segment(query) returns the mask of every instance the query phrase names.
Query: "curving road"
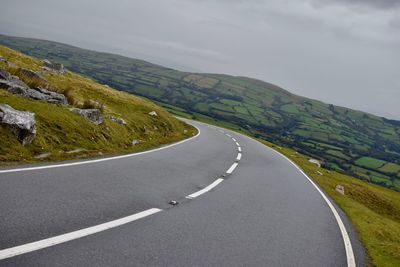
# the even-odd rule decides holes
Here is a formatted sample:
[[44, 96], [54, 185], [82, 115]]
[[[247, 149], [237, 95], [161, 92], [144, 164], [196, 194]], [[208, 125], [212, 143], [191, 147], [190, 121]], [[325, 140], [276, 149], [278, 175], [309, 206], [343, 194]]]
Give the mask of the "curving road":
[[[314, 185], [290, 162], [277, 153], [252, 139], [236, 133], [195, 122], [190, 122], [200, 129], [200, 134], [189, 140], [149, 152], [92, 161], [78, 161], [49, 166], [15, 170], [0, 169], [0, 266], [352, 266], [354, 255], [356, 266], [364, 266], [364, 251], [346, 217], [335, 205], [331, 207]], [[351, 243], [345, 243], [344, 232], [349, 234]], [[336, 218], [331, 209], [339, 211]], [[173, 199], [178, 205], [169, 204]], [[343, 220], [343, 228], [338, 227]]]

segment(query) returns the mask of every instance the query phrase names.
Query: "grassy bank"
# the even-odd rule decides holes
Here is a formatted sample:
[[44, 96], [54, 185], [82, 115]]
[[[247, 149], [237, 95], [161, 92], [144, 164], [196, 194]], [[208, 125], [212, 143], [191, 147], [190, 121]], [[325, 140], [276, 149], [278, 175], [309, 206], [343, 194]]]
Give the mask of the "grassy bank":
[[[19, 110], [34, 112], [36, 121], [37, 135], [33, 143], [25, 146], [21, 145], [8, 128], [0, 126], [0, 164], [7, 164], [26, 163], [44, 160], [60, 160], [117, 153], [123, 153], [142, 150], [183, 139], [191, 136], [197, 132], [194, 128], [176, 119], [162, 108], [147, 100], [130, 94], [118, 91], [97, 83], [90, 79], [71, 72], [63, 73], [45, 71], [40, 68], [43, 64], [40, 60], [25, 55], [0, 45], [0, 56], [15, 64], [12, 69], [20, 67], [40, 72], [43, 77], [48, 81], [48, 86], [59, 93], [63, 93], [68, 96], [69, 105], [58, 105], [14, 95], [3, 89], [0, 89], [0, 103], [5, 103]], [[83, 107], [90, 101], [100, 103], [105, 122], [98, 126], [78, 115], [69, 111], [70, 107]], [[122, 118], [126, 121], [126, 125], [119, 124], [109, 119], [110, 115]], [[0, 62], [0, 67], [13, 71], [6, 62]], [[156, 111], [158, 116], [149, 116], [150, 111]], [[139, 140], [138, 144], [132, 146], [132, 140]], [[39, 160], [40, 155], [50, 154], [46, 157]], [[23, 81], [26, 77], [20, 77]]]

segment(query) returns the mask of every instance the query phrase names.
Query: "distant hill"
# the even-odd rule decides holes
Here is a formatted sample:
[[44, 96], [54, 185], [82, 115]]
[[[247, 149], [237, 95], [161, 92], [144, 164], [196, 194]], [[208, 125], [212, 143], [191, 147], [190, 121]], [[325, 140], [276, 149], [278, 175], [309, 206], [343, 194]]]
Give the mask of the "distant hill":
[[154, 100], [178, 114], [187, 113], [196, 118], [206, 120], [212, 119], [270, 141], [282, 146], [288, 146], [323, 162], [324, 167], [334, 169], [377, 184], [400, 190], [400, 122], [383, 118], [367, 113], [333, 105], [295, 95], [273, 84], [249, 78], [217, 74], [206, 74], [182, 72], [143, 61], [112, 54], [92, 51], [54, 42], [34, 39], [0, 36], [0, 43], [36, 57], [45, 58], [62, 63], [68, 68], [115, 88]]
[[[150, 148], [190, 137], [196, 132], [194, 128], [175, 118], [161, 107], [145, 99], [99, 84], [91, 79], [69, 71], [59, 71], [47, 67], [45, 62], [0, 45], [0, 165], [4, 165], [39, 161], [60, 160], [136, 151]], [[31, 116], [25, 118], [29, 124], [29, 132], [21, 129], [21, 120], [17, 117], [3, 121], [4, 107], [8, 117], [14, 116], [13, 111], [34, 113], [34, 121]], [[82, 112], [92, 112], [92, 117], [84, 117], [71, 110]], [[28, 132], [29, 142], [24, 143]], [[151, 111], [158, 114], [152, 116]]]

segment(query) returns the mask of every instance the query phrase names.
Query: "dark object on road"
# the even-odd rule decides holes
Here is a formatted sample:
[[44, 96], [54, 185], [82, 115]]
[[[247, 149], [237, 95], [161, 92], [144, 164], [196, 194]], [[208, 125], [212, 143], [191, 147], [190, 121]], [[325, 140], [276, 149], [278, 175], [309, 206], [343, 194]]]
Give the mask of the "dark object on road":
[[179, 202], [172, 200], [168, 203], [171, 205], [175, 206], [179, 204]]

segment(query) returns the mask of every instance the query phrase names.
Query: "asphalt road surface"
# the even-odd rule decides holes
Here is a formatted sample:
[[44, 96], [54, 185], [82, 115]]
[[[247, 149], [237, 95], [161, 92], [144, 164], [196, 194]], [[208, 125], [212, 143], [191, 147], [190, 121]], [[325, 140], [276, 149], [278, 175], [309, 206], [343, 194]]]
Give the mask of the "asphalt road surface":
[[[290, 162], [276, 152], [245, 136], [196, 122], [190, 122], [201, 130], [199, 135], [187, 141], [145, 153], [95, 161], [75, 161], [49, 167], [18, 170], [0, 169], [0, 260], [0, 266], [352, 266], [352, 256], [358, 266], [364, 266], [365, 251], [343, 212], [335, 204], [331, 207], [314, 185]], [[346, 232], [350, 236], [351, 244], [344, 244]], [[337, 220], [344, 223], [344, 234]], [[169, 201], [177, 201], [178, 205], [171, 205]], [[339, 213], [337, 218], [331, 208]]]

